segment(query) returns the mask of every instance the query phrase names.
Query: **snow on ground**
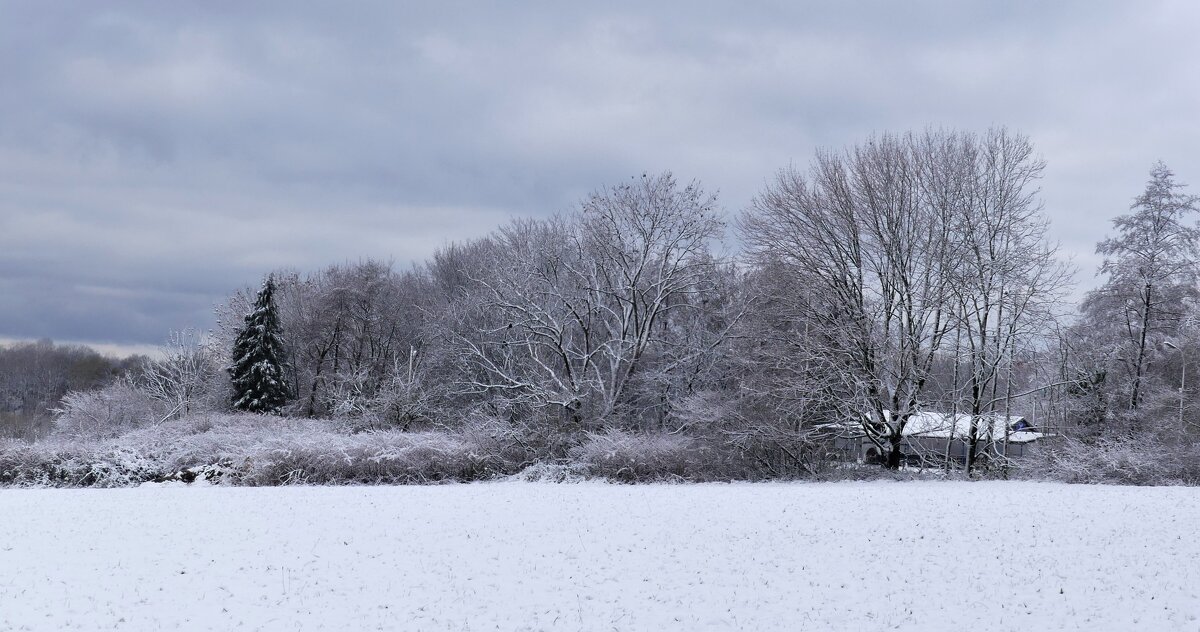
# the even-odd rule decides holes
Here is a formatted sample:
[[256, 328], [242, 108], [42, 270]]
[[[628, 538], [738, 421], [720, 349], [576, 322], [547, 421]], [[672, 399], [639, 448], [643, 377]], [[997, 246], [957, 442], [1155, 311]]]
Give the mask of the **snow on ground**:
[[1180, 488], [1119, 488], [1027, 483], [872, 483], [624, 486], [509, 483], [416, 487], [265, 488], [165, 487], [112, 490], [0, 490], [0, 630], [228, 630], [923, 630], [1198, 630], [1200, 610], [1200, 490]]

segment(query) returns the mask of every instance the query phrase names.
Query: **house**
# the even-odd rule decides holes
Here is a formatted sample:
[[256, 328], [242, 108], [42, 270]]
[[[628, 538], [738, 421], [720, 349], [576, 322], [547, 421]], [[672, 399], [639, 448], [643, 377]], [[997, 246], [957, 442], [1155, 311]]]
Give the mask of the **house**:
[[[972, 415], [922, 411], [914, 414], [909, 418], [902, 433], [901, 449], [906, 462], [911, 464], [930, 463], [943, 463], [948, 459], [962, 463], [966, 460]], [[979, 417], [977, 423], [977, 458], [982, 461], [1001, 456], [1016, 458], [1024, 456], [1029, 446], [1045, 436], [1022, 416], [1005, 416], [1001, 414], [987, 414]], [[868, 439], [860, 424], [851, 422], [828, 426], [834, 433], [834, 446], [845, 458], [868, 462], [879, 462], [883, 457], [878, 446]]]

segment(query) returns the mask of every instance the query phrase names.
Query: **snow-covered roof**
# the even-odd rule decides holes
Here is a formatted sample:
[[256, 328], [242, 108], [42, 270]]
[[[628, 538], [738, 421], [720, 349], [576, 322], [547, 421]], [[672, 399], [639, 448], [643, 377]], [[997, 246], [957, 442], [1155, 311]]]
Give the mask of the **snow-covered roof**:
[[[919, 411], [909, 417], [901, 434], [905, 437], [954, 438], [963, 439], [969, 434], [972, 416], [964, 413], [954, 414], [929, 411]], [[1008, 441], [1014, 443], [1027, 443], [1045, 436], [1028, 424], [1022, 416], [1007, 416], [999, 414], [986, 414], [979, 417], [977, 421], [977, 437], [982, 438], [990, 437], [994, 440], [1001, 441], [1005, 439], [1006, 429], [1008, 433]], [[891, 413], [885, 412], [889, 422]]]
[[[909, 417], [902, 434], [908, 436], [947, 438], [952, 437], [965, 437], [969, 434], [972, 416], [968, 414], [954, 414], [920, 411]], [[1003, 439], [1007, 430], [1009, 434], [1009, 441], [1013, 441], [1016, 435], [1022, 435], [1021, 439], [1026, 441], [1041, 437], [1040, 433], [1022, 429], [1024, 418], [1019, 416], [1006, 416], [998, 414], [981, 415], [977, 421], [977, 436], [982, 437], [990, 436], [997, 439]], [[1026, 435], [1038, 435], [1030, 438]]]

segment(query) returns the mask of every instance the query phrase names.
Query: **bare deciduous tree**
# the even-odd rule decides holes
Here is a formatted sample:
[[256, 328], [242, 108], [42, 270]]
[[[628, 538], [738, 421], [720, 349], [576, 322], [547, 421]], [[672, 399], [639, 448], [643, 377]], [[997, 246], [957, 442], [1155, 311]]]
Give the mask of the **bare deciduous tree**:
[[1013, 358], [1053, 315], [1053, 308], [1069, 278], [1069, 269], [1058, 260], [1056, 250], [1046, 239], [1047, 222], [1042, 214], [1036, 184], [1044, 167], [1027, 138], [997, 127], [978, 137], [959, 133], [939, 139], [941, 147], [930, 147], [922, 154], [938, 160], [926, 180], [932, 182], [933, 196], [952, 216], [952, 246], [957, 263], [951, 270], [956, 334], [956, 365], [965, 365], [966, 386], [965, 411], [972, 416], [967, 433], [966, 469], [969, 475], [975, 464], [981, 439], [1000, 442], [1008, 437], [981, 437], [980, 431], [993, 432], [992, 417], [1009, 417], [1014, 384]]
[[147, 361], [139, 381], [141, 388], [153, 399], [163, 404], [167, 411], [165, 419], [183, 417], [195, 411], [198, 404], [212, 409], [223, 392], [224, 376], [219, 360], [221, 356], [211, 336], [192, 330], [172, 332], [167, 343], [161, 349], [161, 356]]
[[[669, 173], [598, 191], [586, 200], [578, 214], [544, 221], [516, 221], [495, 235], [490, 270], [473, 279], [476, 291], [460, 303], [474, 310], [473, 322], [487, 323], [478, 331], [460, 331], [457, 337], [473, 363], [470, 380], [473, 389], [504, 394], [520, 404], [561, 409], [577, 427], [632, 413], [631, 385], [647, 367], [647, 353], [663, 344], [668, 320], [674, 313], [694, 308], [696, 297], [707, 292], [717, 262], [709, 248], [723, 230], [714, 198], [694, 184], [679, 188]], [[684, 358], [679, 358], [661, 369], [670, 371], [682, 366]]]
[[1130, 372], [1129, 409], [1136, 409], [1140, 403], [1147, 358], [1155, 336], [1170, 333], [1184, 316], [1184, 302], [1196, 297], [1197, 265], [1200, 231], [1187, 220], [1197, 209], [1197, 197], [1183, 193], [1173, 174], [1165, 164], [1159, 162], [1152, 168], [1146, 190], [1133, 203], [1130, 214], [1120, 216], [1112, 221], [1119, 234], [1098, 244], [1097, 252], [1105, 256], [1101, 272], [1109, 276], [1106, 283], [1088, 296], [1083, 308], [1105, 313], [1123, 323], [1129, 351], [1123, 359]]
[[[1032, 185], [1043, 168], [1025, 137], [994, 129], [983, 136], [941, 131], [879, 137], [844, 153], [820, 152], [807, 177], [794, 169], [783, 170], [741, 219], [741, 230], [753, 261], [797, 278], [796, 310], [809, 313], [807, 343], [814, 351], [808, 369], [843, 377], [841, 414], [861, 420], [864, 434], [886, 457], [887, 467], [899, 467], [906, 420], [923, 406], [948, 333], [959, 329], [958, 342], [950, 356], [966, 351], [972, 410], [976, 418], [995, 407], [1002, 369], [1010, 365], [1020, 337], [1027, 334], [1032, 312], [1044, 308], [1066, 276], [1044, 239], [1045, 227]], [[973, 447], [978, 439], [977, 422], [969, 438]]]
[[918, 409], [936, 354], [951, 323], [950, 304], [951, 222], [946, 208], [932, 200], [922, 185], [922, 148], [933, 143], [932, 132], [924, 137], [883, 135], [842, 154], [820, 152], [808, 177], [793, 169], [782, 170], [741, 219], [742, 234], [753, 258], [769, 261], [801, 279], [807, 295], [801, 298], [816, 320], [824, 370], [842, 376], [852, 399], [843, 406], [844, 415], [861, 420], [866, 437], [886, 456], [887, 467], [899, 467], [904, 426]]

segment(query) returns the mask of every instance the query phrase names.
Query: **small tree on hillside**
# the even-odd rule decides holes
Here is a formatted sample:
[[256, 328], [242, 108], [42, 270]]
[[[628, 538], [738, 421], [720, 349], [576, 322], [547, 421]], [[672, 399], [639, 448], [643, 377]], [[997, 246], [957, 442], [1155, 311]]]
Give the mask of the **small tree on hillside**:
[[284, 351], [278, 317], [273, 297], [275, 286], [273, 277], [268, 277], [258, 294], [252, 311], [245, 316], [243, 328], [238, 333], [233, 350], [233, 364], [229, 368], [233, 386], [232, 404], [235, 409], [249, 412], [265, 414], [277, 414], [290, 397], [290, 390], [283, 372]]

